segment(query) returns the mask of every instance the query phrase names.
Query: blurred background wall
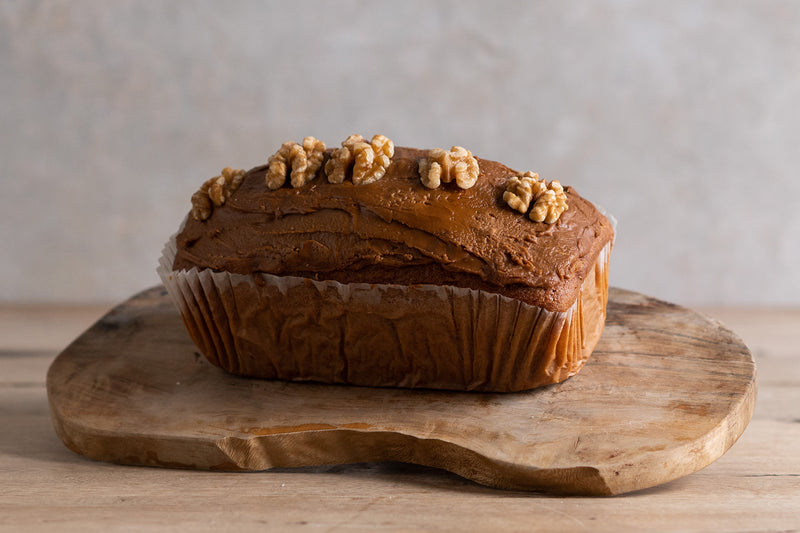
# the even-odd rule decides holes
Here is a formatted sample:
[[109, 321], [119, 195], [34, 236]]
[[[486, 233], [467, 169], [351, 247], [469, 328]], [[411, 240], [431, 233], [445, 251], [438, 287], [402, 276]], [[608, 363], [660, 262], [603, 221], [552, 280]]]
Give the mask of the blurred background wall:
[[114, 301], [159, 282], [154, 270], [162, 245], [189, 209], [189, 197], [204, 180], [228, 165], [245, 168], [260, 164], [285, 141], [314, 135], [334, 147], [350, 133], [384, 133], [400, 145], [427, 147], [465, 146], [477, 155], [571, 185], [619, 219], [611, 273], [612, 284], [687, 305], [746, 304], [800, 306], [800, 1], [624, 1], [388, 2], [57, 1], [0, 1], [0, 301]]

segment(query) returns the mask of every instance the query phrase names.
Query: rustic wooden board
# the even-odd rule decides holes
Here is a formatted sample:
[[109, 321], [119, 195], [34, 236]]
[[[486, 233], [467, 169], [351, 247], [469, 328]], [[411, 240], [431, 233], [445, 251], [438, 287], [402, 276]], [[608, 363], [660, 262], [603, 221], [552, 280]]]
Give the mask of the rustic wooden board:
[[112, 310], [57, 357], [48, 371], [47, 390], [56, 433], [71, 450], [94, 459], [126, 464], [216, 470], [263, 470], [271, 468], [395, 460], [443, 468], [482, 484], [502, 488], [602, 495], [617, 494], [657, 485], [701, 469], [726, 452], [744, 430], [751, 417], [756, 397], [755, 365], [748, 349], [733, 333], [720, 324], [684, 308], [621, 289], [611, 289], [607, 328], [591, 359], [579, 374], [563, 383], [522, 393], [495, 394], [389, 389], [253, 380], [231, 376], [210, 365], [195, 349], [165, 292], [158, 286], [137, 295]]

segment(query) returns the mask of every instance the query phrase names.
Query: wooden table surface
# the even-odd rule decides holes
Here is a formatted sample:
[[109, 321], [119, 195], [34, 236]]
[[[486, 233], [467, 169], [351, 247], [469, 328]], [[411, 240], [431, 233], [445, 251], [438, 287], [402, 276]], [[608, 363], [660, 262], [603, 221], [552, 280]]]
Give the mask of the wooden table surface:
[[97, 306], [0, 305], [0, 531], [180, 530], [193, 531], [261, 530], [270, 531], [691, 531], [800, 531], [800, 310], [756, 309], [700, 309], [734, 330], [752, 350], [758, 369], [758, 398], [754, 417], [742, 437], [722, 458], [699, 472], [655, 488], [611, 498], [570, 498], [486, 488], [443, 471], [406, 464], [364, 464], [249, 473], [223, 473], [120, 466], [90, 461], [66, 449], [52, 429], [45, 388], [45, 372], [57, 353], [109, 308]]

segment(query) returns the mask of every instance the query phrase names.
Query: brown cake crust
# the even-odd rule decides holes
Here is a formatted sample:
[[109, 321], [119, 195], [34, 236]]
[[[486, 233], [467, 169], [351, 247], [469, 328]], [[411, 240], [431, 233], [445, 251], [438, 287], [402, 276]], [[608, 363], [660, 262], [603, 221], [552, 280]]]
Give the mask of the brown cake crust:
[[534, 222], [504, 204], [502, 197], [506, 180], [518, 173], [497, 162], [479, 159], [480, 175], [474, 187], [463, 190], [450, 183], [430, 191], [420, 183], [418, 165], [425, 151], [397, 146], [389, 170], [380, 181], [366, 185], [328, 183], [322, 173], [305, 187], [268, 190], [265, 186], [266, 166], [251, 169], [233, 195], [204, 222], [189, 218], [176, 238], [177, 252], [173, 265], [175, 271], [197, 268], [248, 275], [263, 273], [351, 283], [448, 285], [497, 293], [552, 311], [564, 312], [574, 305], [585, 278], [593, 272], [599, 252], [613, 239], [613, 229], [606, 217], [571, 188], [565, 188], [569, 209], [553, 224]]

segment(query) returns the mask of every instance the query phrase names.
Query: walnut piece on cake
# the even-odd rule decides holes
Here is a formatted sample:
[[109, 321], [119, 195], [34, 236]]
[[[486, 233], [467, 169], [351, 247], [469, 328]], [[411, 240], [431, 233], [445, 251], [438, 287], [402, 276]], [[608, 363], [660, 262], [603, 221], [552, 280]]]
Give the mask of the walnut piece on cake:
[[265, 178], [267, 187], [272, 190], [282, 187], [286, 183], [287, 175], [291, 170], [290, 179], [291, 185], [295, 188], [302, 187], [315, 178], [324, 158], [325, 144], [311, 136], [304, 138], [302, 145], [291, 141], [285, 142], [278, 151], [268, 159], [269, 169]]
[[428, 152], [427, 157], [420, 160], [419, 165], [420, 178], [424, 186], [430, 189], [438, 188], [442, 182], [447, 183], [455, 180], [456, 184], [463, 189], [471, 188], [476, 182], [480, 172], [478, 163], [469, 150], [459, 146], [453, 146], [449, 152], [439, 148], [433, 149]]
[[204, 182], [198, 191], [194, 193], [191, 199], [192, 207], [192, 216], [196, 219], [200, 221], [206, 220], [210, 217], [214, 207], [218, 207], [224, 204], [227, 200], [240, 185], [246, 171], [242, 169], [234, 169], [227, 167], [222, 170], [220, 175], [213, 177]]
[[325, 173], [330, 183], [343, 183], [350, 171], [354, 185], [363, 185], [375, 182], [384, 176], [394, 154], [394, 143], [383, 135], [375, 134], [369, 143], [360, 135], [353, 134], [343, 141], [340, 148], [334, 151], [325, 166]]
[[[567, 210], [566, 194], [559, 181], [554, 180], [547, 184], [545, 180], [539, 178], [538, 174], [528, 170], [524, 174], [509, 178], [506, 183], [506, 188], [503, 194], [503, 200], [513, 209], [523, 214], [528, 213], [529, 219], [535, 222], [555, 223], [563, 212]], [[529, 207], [533, 201], [533, 208]]]
[[563, 212], [567, 210], [566, 194], [559, 182], [554, 180], [548, 184], [547, 189], [540, 194], [536, 199], [533, 207], [529, 213], [529, 218], [536, 222], [544, 222], [550, 224], [555, 223], [559, 218]]
[[511, 208], [516, 210], [523, 214], [527, 213], [532, 200], [546, 190], [546, 185], [543, 180], [539, 180], [538, 174], [531, 171], [526, 171], [523, 175], [510, 178], [506, 185], [506, 189], [503, 195], [503, 199]]
[[394, 154], [394, 145], [392, 141], [383, 135], [374, 135], [370, 144], [362, 143], [356, 144], [356, 153], [352, 179], [354, 184], [359, 185], [372, 183], [379, 180], [384, 176]]

